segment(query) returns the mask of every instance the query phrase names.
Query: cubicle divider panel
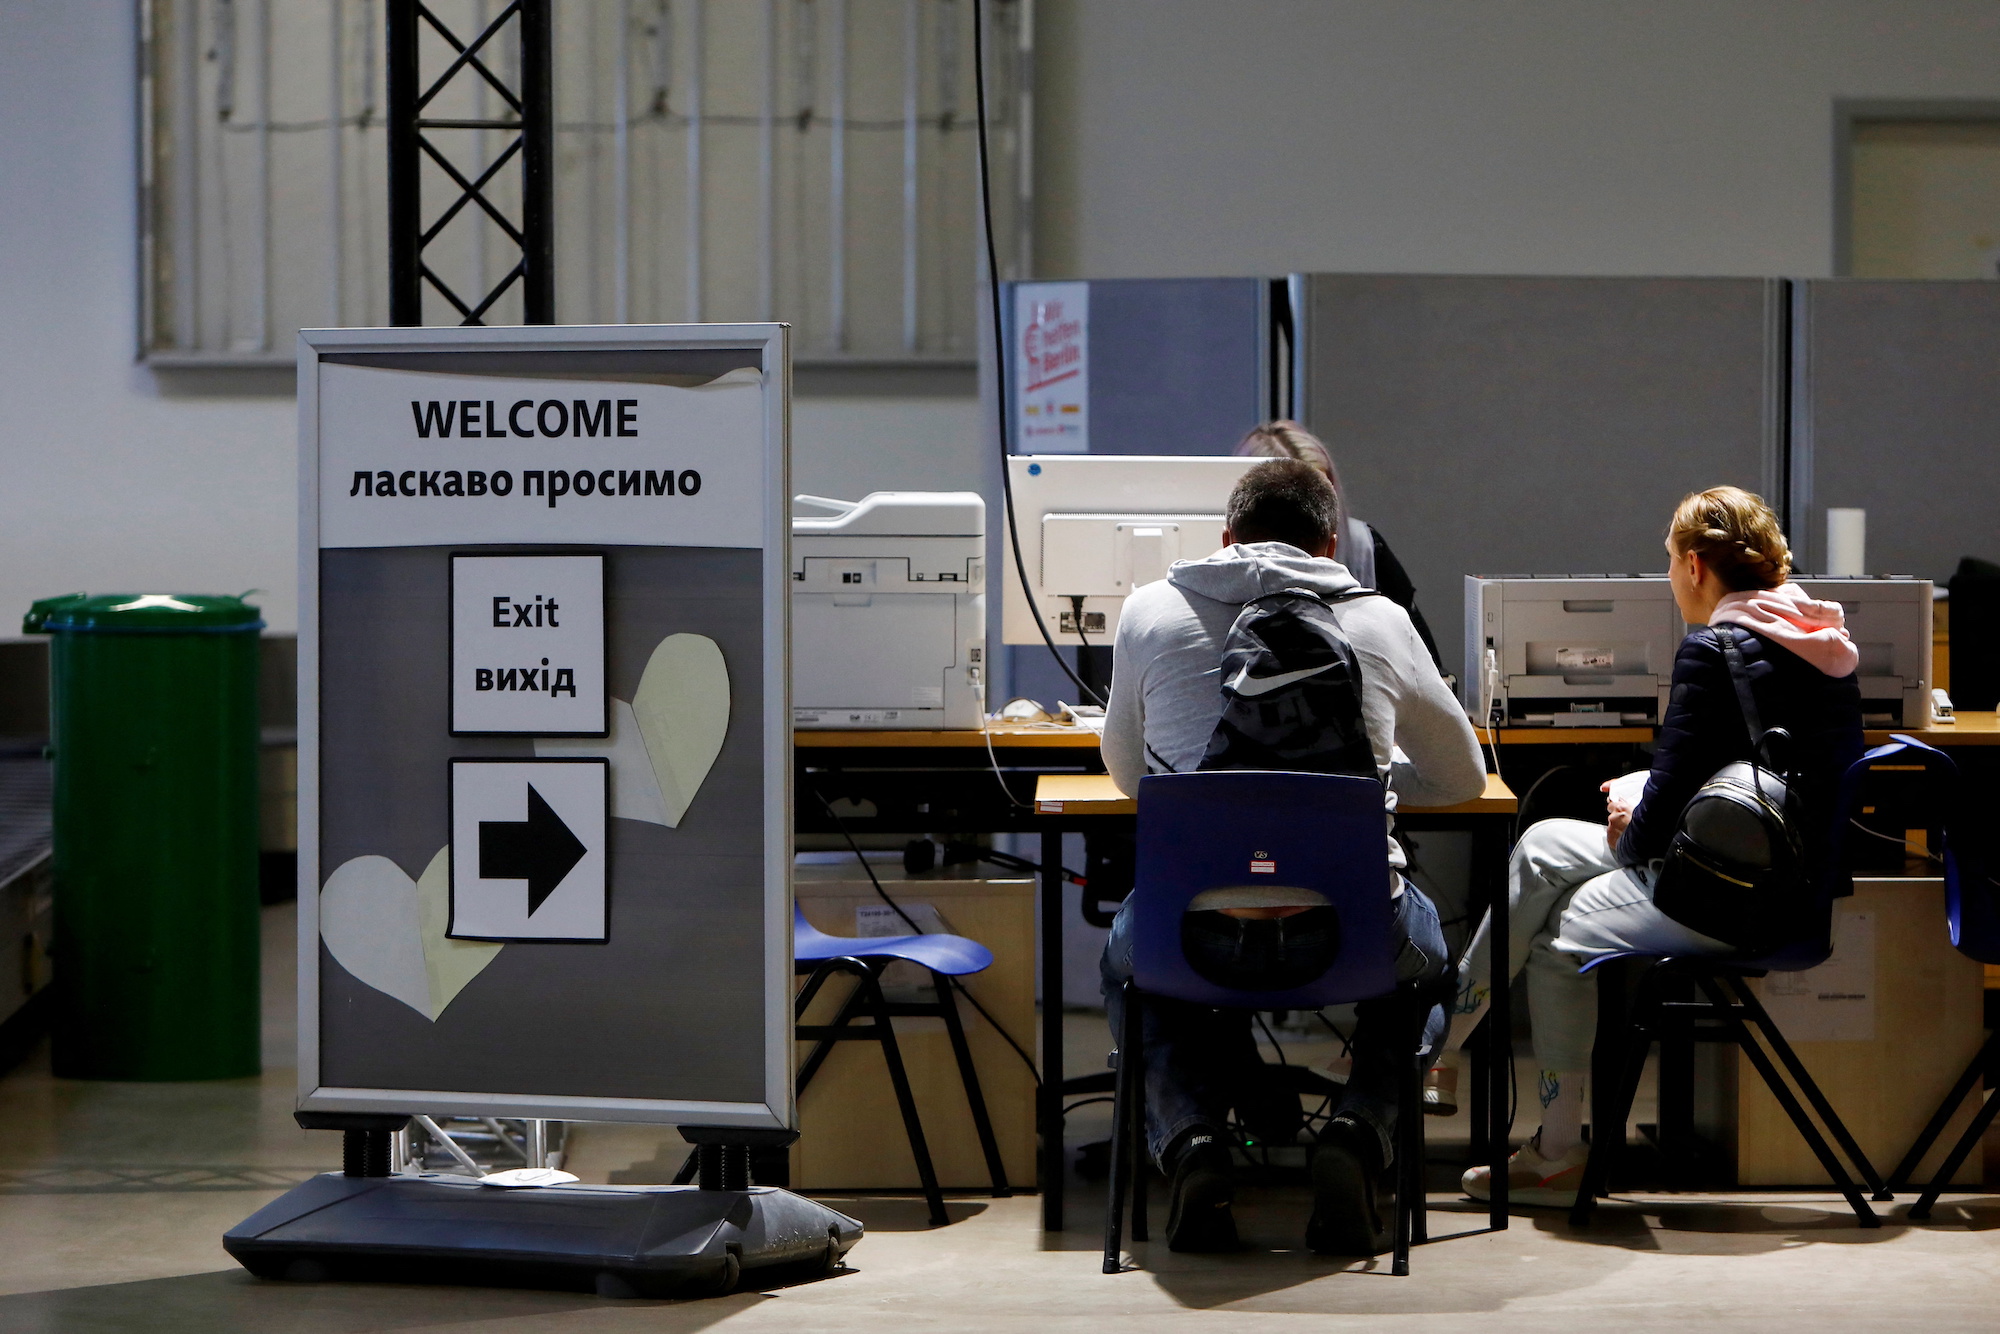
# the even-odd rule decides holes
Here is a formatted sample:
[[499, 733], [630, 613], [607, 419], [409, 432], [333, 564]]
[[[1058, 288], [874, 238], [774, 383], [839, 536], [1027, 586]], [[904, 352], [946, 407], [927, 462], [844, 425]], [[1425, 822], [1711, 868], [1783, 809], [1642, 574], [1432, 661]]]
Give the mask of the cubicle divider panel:
[[783, 325], [306, 331], [301, 337], [300, 1105], [305, 1111], [477, 1115], [785, 1129], [793, 1127], [789, 875], [791, 856], [787, 466], [789, 363]]
[[1761, 279], [1422, 276], [1309, 274], [1291, 280], [1298, 344], [1295, 379], [1300, 415], [1329, 444], [1356, 515], [1378, 528], [1410, 574], [1446, 665], [1463, 662], [1461, 606], [1464, 575], [1516, 573], [1628, 573], [1663, 570], [1662, 540], [1673, 505], [1687, 492], [1727, 482], [1776, 496], [1782, 484], [1784, 392], [1787, 372], [1785, 284]]
[[1865, 509], [1867, 571], [1916, 575], [1943, 583], [1964, 555], [2000, 562], [2000, 300], [2000, 284], [1989, 281], [1895, 281], [1836, 279], [1798, 283], [1794, 336], [1801, 391], [1793, 404], [1793, 546], [1804, 570], [1825, 570], [1827, 508]]
[[[1248, 430], [1274, 414], [1272, 279], [1252, 278], [1107, 279], [1061, 282], [1011, 282], [1004, 285], [1003, 323], [1009, 358], [1011, 454], [1076, 453], [1207, 456], [1228, 454]], [[1083, 431], [1056, 435], [1037, 432], [1045, 408], [1074, 403]], [[1038, 315], [1054, 308], [1059, 329], [1051, 336]]]

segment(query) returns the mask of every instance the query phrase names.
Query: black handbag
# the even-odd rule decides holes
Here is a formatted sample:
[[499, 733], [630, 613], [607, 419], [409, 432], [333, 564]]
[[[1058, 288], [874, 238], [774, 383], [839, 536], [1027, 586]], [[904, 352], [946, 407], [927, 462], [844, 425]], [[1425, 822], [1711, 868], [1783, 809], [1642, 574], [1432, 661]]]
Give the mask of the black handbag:
[[1789, 733], [1781, 728], [1763, 729], [1753, 697], [1742, 652], [1731, 628], [1724, 626], [1718, 635], [1752, 747], [1752, 758], [1723, 765], [1694, 795], [1683, 809], [1653, 888], [1653, 903], [1670, 919], [1746, 953], [1762, 953], [1785, 944], [1803, 928], [1812, 899], [1810, 874], [1800, 834], [1805, 814], [1796, 792]]

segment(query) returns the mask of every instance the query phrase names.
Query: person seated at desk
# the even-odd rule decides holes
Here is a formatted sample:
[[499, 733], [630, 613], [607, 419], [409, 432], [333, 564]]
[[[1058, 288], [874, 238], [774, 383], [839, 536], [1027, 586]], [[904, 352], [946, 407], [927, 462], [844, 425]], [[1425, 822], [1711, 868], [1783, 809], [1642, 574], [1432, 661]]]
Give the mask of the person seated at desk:
[[[1806, 821], [1801, 830], [1809, 875], [1824, 868], [1841, 777], [1863, 751], [1856, 649], [1846, 633], [1840, 604], [1815, 601], [1790, 580], [1791, 556], [1775, 516], [1761, 497], [1727, 486], [1688, 495], [1675, 510], [1666, 541], [1673, 595], [1684, 620], [1695, 627], [1676, 653], [1669, 701], [1649, 773], [1606, 783], [1608, 825], [1565, 819], [1539, 821], [1523, 834], [1510, 859], [1508, 890], [1512, 907], [1508, 977], [1526, 970], [1542, 1118], [1537, 1134], [1510, 1160], [1509, 1200], [1567, 1208], [1574, 1203], [1588, 1153], [1581, 1136], [1585, 1083], [1595, 1031], [1595, 977], [1577, 971], [1586, 958], [1625, 951], [1686, 956], [1737, 954], [1737, 948], [1671, 919], [1652, 902], [1655, 880], [1686, 804], [1723, 765], [1752, 757], [1752, 744], [1720, 638], [1730, 634], [1740, 646], [1761, 724], [1789, 731]], [[1482, 923], [1467, 950], [1450, 1046], [1462, 1044], [1485, 1010], [1491, 983], [1486, 923]], [[1463, 1187], [1476, 1200], [1490, 1197], [1490, 1168], [1468, 1170]]]
[[[1340, 506], [1334, 488], [1320, 472], [1296, 460], [1275, 460], [1248, 470], [1229, 497], [1223, 549], [1203, 559], [1176, 562], [1166, 578], [1135, 590], [1121, 611], [1102, 751], [1107, 769], [1122, 791], [1135, 795], [1145, 773], [1198, 769], [1223, 711], [1221, 667], [1224, 642], [1246, 600], [1297, 587], [1331, 599], [1361, 586], [1338, 560]], [[1375, 1190], [1391, 1160], [1398, 1082], [1413, 1060], [1430, 1058], [1447, 1028], [1438, 990], [1451, 988], [1451, 967], [1435, 906], [1400, 874], [1405, 855], [1391, 836], [1389, 893], [1401, 942], [1396, 996], [1359, 1005], [1350, 1083], [1313, 1156], [1314, 1210], [1306, 1238], [1314, 1250], [1342, 1254], [1374, 1253], [1384, 1233]], [[1155, 999], [1146, 1006], [1147, 1147], [1173, 1184], [1167, 1240], [1175, 1250], [1222, 1250], [1236, 1245], [1226, 1113], [1254, 1095], [1261, 1066], [1247, 1014]], [[1399, 800], [1446, 806], [1483, 792], [1486, 771], [1472, 727], [1428, 655], [1404, 608], [1372, 594], [1332, 603], [1331, 613], [1362, 666], [1362, 720], [1389, 814]], [[1264, 891], [1253, 901], [1219, 904], [1193, 915], [1212, 920], [1218, 939], [1235, 939], [1238, 919], [1294, 918], [1302, 928], [1284, 934], [1280, 965], [1300, 964], [1317, 947], [1323, 970], [1326, 938], [1311, 931], [1310, 903]], [[1101, 966], [1114, 1034], [1120, 1031], [1120, 984], [1131, 975], [1130, 900], [1115, 921]]]
[[1422, 612], [1418, 609], [1415, 586], [1384, 538], [1372, 526], [1346, 511], [1346, 493], [1326, 444], [1295, 421], [1279, 418], [1251, 429], [1232, 451], [1236, 456], [1286, 458], [1305, 462], [1321, 472], [1332, 485], [1343, 509], [1339, 537], [1341, 561], [1362, 587], [1374, 588], [1407, 612], [1433, 663], [1442, 669], [1439, 651]]

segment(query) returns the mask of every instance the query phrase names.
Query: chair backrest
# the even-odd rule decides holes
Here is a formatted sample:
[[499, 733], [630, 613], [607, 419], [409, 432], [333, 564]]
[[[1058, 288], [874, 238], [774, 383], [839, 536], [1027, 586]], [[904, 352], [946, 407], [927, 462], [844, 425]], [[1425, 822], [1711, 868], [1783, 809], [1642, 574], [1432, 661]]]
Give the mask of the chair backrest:
[[[1132, 901], [1134, 979], [1143, 991], [1206, 1005], [1258, 1009], [1310, 1009], [1388, 994], [1396, 983], [1383, 786], [1375, 779], [1341, 775], [1254, 771], [1217, 771], [1154, 775], [1142, 779], [1138, 799], [1136, 875]], [[1220, 986], [1195, 971], [1182, 952], [1182, 919], [1194, 897], [1212, 889], [1277, 887], [1307, 889], [1323, 896], [1338, 914], [1340, 947], [1325, 971], [1308, 983], [1283, 990], [1243, 991]]]
[[1831, 953], [1830, 935], [1833, 899], [1851, 893], [1850, 849], [1857, 836], [1856, 820], [1862, 812], [1865, 780], [1870, 770], [1885, 766], [1922, 769], [1927, 782], [1926, 803], [1943, 812], [1945, 836], [1943, 867], [1953, 944], [1973, 957], [2000, 963], [2000, 913], [1982, 879], [1975, 878], [1982, 889], [1976, 895], [1961, 897], [1959, 863], [1952, 829], [1957, 823], [1958, 787], [1956, 766], [1946, 753], [1904, 734], [1893, 734], [1891, 742], [1869, 749], [1849, 767], [1841, 782], [1826, 868], [1815, 905], [1819, 928], [1807, 938], [1756, 963], [1773, 971], [1799, 971], [1822, 964]]
[[[1992, 841], [1974, 837], [1969, 829], [1957, 765], [1945, 752], [1905, 734], [1893, 734], [1890, 743], [1869, 750], [1850, 771], [1842, 793], [1859, 792], [1864, 774], [1873, 767], [1920, 768], [1924, 775], [1923, 804], [1938, 815], [1933, 825], [1942, 833], [1942, 847], [1929, 849], [1940, 861], [1946, 892], [1948, 925], [1953, 946], [1981, 963], [2000, 963], [2000, 906], [1985, 853]], [[1853, 834], [1852, 824], [1843, 824], [1842, 835]], [[1846, 801], [1849, 821], [1858, 812]]]

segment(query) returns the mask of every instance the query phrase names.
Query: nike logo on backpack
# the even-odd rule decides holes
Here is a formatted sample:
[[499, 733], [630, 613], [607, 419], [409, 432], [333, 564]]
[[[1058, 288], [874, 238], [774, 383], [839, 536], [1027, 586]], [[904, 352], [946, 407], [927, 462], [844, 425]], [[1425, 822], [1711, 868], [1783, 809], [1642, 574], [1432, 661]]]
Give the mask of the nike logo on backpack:
[[1250, 676], [1247, 666], [1240, 671], [1235, 678], [1227, 683], [1225, 688], [1240, 697], [1257, 697], [1324, 672], [1340, 664], [1335, 660], [1320, 665], [1260, 678]]

